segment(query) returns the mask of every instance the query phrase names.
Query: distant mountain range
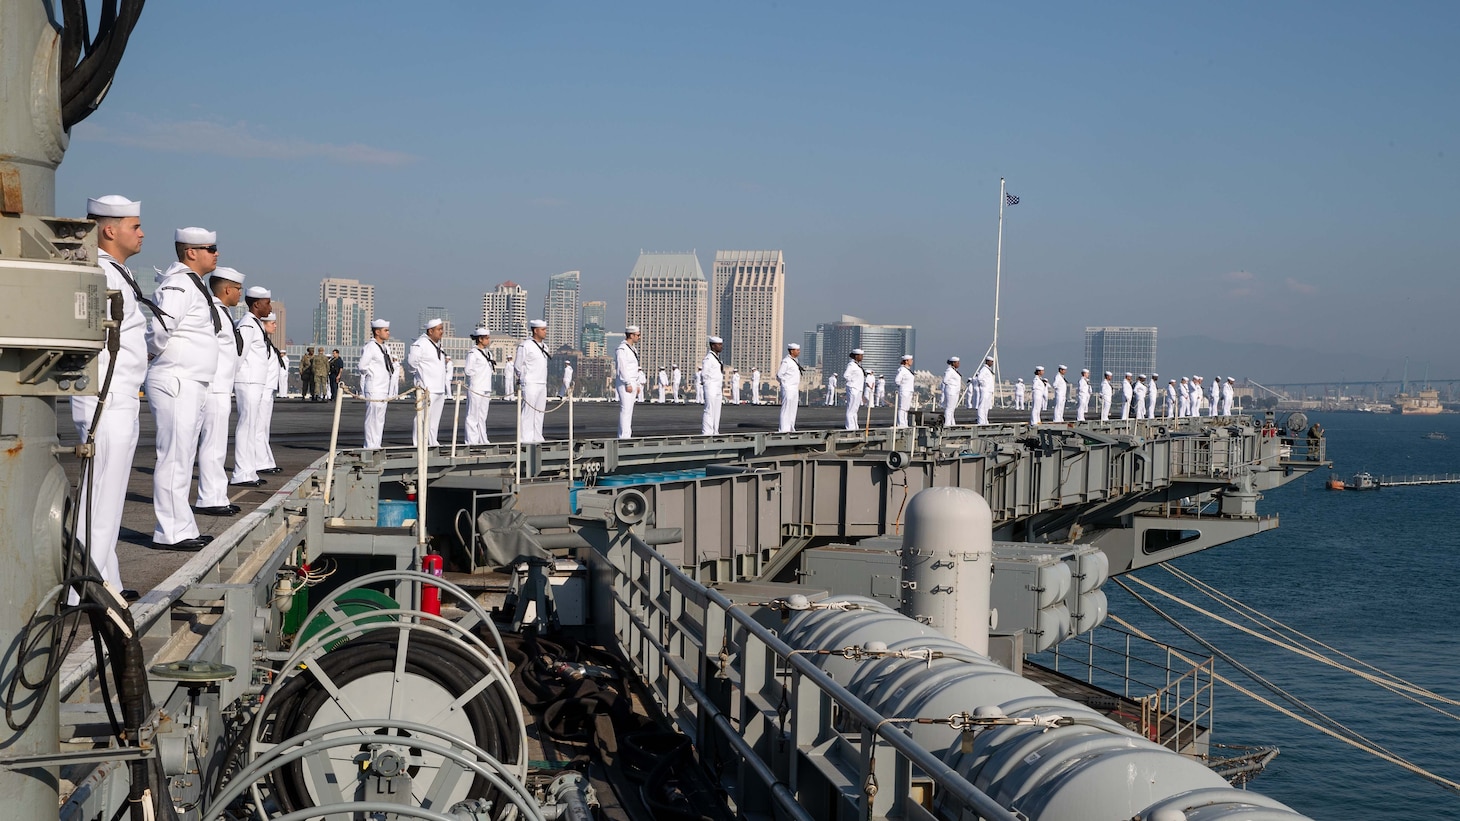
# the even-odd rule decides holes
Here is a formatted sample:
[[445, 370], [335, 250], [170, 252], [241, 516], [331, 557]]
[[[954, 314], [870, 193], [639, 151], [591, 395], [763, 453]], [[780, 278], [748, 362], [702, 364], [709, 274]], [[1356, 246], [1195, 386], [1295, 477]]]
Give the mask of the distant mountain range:
[[[1167, 378], [1198, 374], [1210, 378], [1215, 375], [1252, 379], [1262, 383], [1357, 382], [1400, 379], [1404, 373], [1405, 361], [1351, 353], [1217, 339], [1205, 336], [1163, 337], [1158, 337], [1157, 370]], [[1050, 375], [1059, 364], [1066, 364], [1072, 377], [1083, 367], [1083, 345], [1053, 344], [1029, 346], [1012, 342], [1001, 344], [1001, 373], [1011, 380], [1023, 375], [1027, 382], [1036, 365], [1044, 365]], [[1454, 362], [1433, 363], [1430, 368], [1432, 378], [1453, 378]], [[1409, 380], [1418, 381], [1425, 378], [1425, 363], [1410, 361]]]

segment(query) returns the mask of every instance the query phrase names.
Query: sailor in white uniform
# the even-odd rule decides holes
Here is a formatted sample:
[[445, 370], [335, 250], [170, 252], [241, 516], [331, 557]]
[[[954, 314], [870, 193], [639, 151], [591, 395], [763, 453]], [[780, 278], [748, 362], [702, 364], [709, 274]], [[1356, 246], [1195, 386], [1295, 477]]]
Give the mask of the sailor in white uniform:
[[[439, 445], [438, 436], [439, 423], [452, 373], [451, 361], [442, 348], [441, 343], [445, 330], [443, 319], [433, 318], [427, 322], [422, 333], [411, 345], [406, 358], [416, 386], [427, 393], [429, 404], [427, 408], [427, 445], [434, 447]], [[418, 445], [417, 429], [414, 425], [412, 445]]]
[[1232, 412], [1232, 408], [1234, 393], [1234, 378], [1230, 376], [1226, 378], [1221, 390], [1221, 401], [1222, 405], [1221, 414], [1224, 416], [1230, 416]]
[[665, 368], [661, 367], [658, 371], [657, 378], [658, 402], [663, 405], [666, 401], [666, 392], [670, 382], [668, 374]]
[[885, 405], [886, 389], [886, 376], [878, 375], [874, 395], [874, 407], [881, 407]]
[[863, 392], [863, 407], [875, 407], [875, 390], [876, 374], [868, 369], [865, 373]]
[[1126, 372], [1120, 387], [1122, 397], [1123, 405], [1120, 418], [1127, 421], [1130, 417], [1131, 403], [1134, 395], [1133, 374]]
[[1181, 376], [1177, 388], [1177, 396], [1178, 406], [1177, 413], [1179, 417], [1186, 417], [1190, 415], [1190, 396], [1189, 381], [1186, 376]]
[[697, 367], [695, 379], [695, 397], [693, 401], [698, 404], [703, 404], [705, 400], [705, 392], [704, 373], [703, 364]]
[[1059, 365], [1053, 380], [1053, 399], [1054, 403], [1052, 421], [1056, 423], [1064, 423], [1064, 410], [1068, 393], [1068, 383], [1065, 377], [1067, 366]]
[[262, 430], [256, 445], [256, 452], [258, 459], [257, 473], [276, 474], [282, 472], [275, 461], [270, 442], [271, 434], [272, 414], [276, 397], [286, 397], [289, 378], [289, 358], [285, 352], [277, 347], [273, 341], [277, 328], [277, 315], [271, 311], [261, 319], [267, 343], [273, 355], [275, 367], [269, 368], [266, 376], [267, 382], [262, 404], [263, 410], [260, 420]]
[[376, 319], [372, 321], [372, 339], [363, 346], [357, 366], [360, 378], [361, 394], [367, 400], [364, 419], [364, 449], [379, 449], [382, 445], [383, 428], [389, 399], [396, 395], [399, 382], [398, 363], [393, 360], [386, 346], [390, 336], [390, 321], [383, 319]]
[[1147, 374], [1139, 374], [1133, 389], [1134, 404], [1135, 410], [1135, 419], [1140, 420], [1146, 418], [1146, 400], [1148, 392], [1147, 378]]
[[1017, 379], [1014, 390], [1015, 398], [1015, 410], [1024, 410], [1026, 407], [1026, 384], [1021, 376]]
[[846, 413], [845, 430], [857, 430], [859, 426], [858, 415], [862, 401], [865, 385], [866, 373], [861, 364], [864, 354], [863, 349], [855, 348], [849, 355], [849, 361], [842, 375], [842, 380], [846, 394]]
[[941, 396], [944, 414], [944, 419], [943, 423], [945, 427], [952, 427], [957, 424], [955, 420], [956, 411], [964, 381], [960, 371], [961, 358], [955, 355], [950, 357], [946, 360], [947, 366], [943, 375], [941, 385]]
[[1204, 393], [1202, 384], [1203, 380], [1202, 376], [1197, 375], [1192, 377], [1189, 383], [1190, 403], [1190, 415], [1194, 417], [1201, 417], [1201, 410], [1203, 402]]
[[176, 259], [164, 274], [156, 292], [156, 302], [167, 323], [153, 319], [148, 332], [148, 349], [152, 357], [146, 380], [148, 400], [157, 424], [156, 440], [157, 458], [154, 473], [154, 507], [157, 519], [151, 546], [160, 549], [198, 551], [211, 540], [211, 536], [201, 536], [188, 501], [198, 444], [200, 422], [208, 386], [216, 370], [218, 354], [217, 335], [223, 321], [212, 306], [212, 298], [201, 277], [212, 273], [219, 261], [216, 233], [192, 226], [175, 231]]
[[976, 409], [978, 400], [978, 392], [977, 383], [974, 378], [969, 378], [966, 382], [963, 388], [965, 408], [971, 410]]
[[1044, 376], [1044, 366], [1037, 366], [1031, 381], [1032, 393], [1030, 407], [1031, 411], [1030, 424], [1038, 426], [1041, 422], [1041, 416], [1047, 405], [1049, 396], [1049, 382]]
[[676, 364], [671, 367], [671, 380], [673, 401], [677, 404], [682, 402], [680, 391], [682, 382], [682, 373], [679, 366]]
[[468, 394], [468, 409], [465, 426], [465, 442], [468, 446], [490, 444], [486, 429], [493, 381], [495, 373], [495, 363], [488, 349], [490, 344], [490, 331], [484, 327], [477, 327], [472, 333], [473, 349], [467, 354], [464, 372]]
[[524, 444], [540, 443], [544, 441], [543, 427], [547, 402], [547, 369], [549, 357], [545, 344], [547, 326], [544, 320], [530, 320], [529, 325], [530, 336], [519, 344], [515, 358], [515, 372], [522, 391], [520, 426], [520, 442]]
[[563, 388], [561, 396], [566, 399], [571, 395], [574, 375], [574, 369], [571, 362], [565, 362], [562, 375], [562, 382]]
[[751, 404], [756, 405], [762, 404], [761, 397], [761, 385], [762, 375], [760, 369], [757, 367], [752, 369], [750, 379]]
[[1214, 376], [1210, 391], [1210, 399], [1209, 416], [1214, 417], [1218, 415], [1220, 404], [1222, 380], [1220, 376]]
[[781, 406], [778, 432], [794, 432], [798, 408], [800, 383], [802, 369], [798, 362], [801, 346], [795, 342], [787, 345], [787, 354], [779, 365], [776, 375], [779, 384]]
[[1177, 384], [1175, 379], [1170, 379], [1165, 389], [1166, 399], [1165, 414], [1167, 418], [1175, 418], [1179, 402]]
[[825, 395], [824, 402], [824, 406], [832, 406], [836, 403], [837, 389], [837, 377], [835, 373], [827, 374]]
[[1092, 391], [1089, 379], [1090, 371], [1087, 367], [1081, 370], [1076, 389], [1076, 422], [1085, 422]]
[[516, 390], [515, 379], [516, 375], [515, 362], [515, 354], [509, 354], [504, 365], [502, 366], [504, 383], [504, 396], [508, 398], [514, 398], [516, 395]]
[[276, 378], [278, 362], [264, 326], [264, 318], [272, 313], [271, 291], [259, 286], [251, 286], [244, 293], [248, 311], [234, 324], [244, 344], [234, 377], [234, 391], [237, 410], [237, 420], [235, 428], [234, 467], [229, 484], [240, 486], [262, 486], [258, 470], [268, 467], [261, 454], [267, 428], [264, 423], [266, 400], [272, 377]]
[[638, 399], [642, 371], [635, 345], [641, 338], [640, 328], [635, 325], [628, 325], [625, 330], [625, 338], [618, 347], [615, 353], [615, 388], [619, 402], [618, 439], [629, 439], [632, 435], [632, 418], [635, 405]]
[[974, 393], [978, 393], [978, 425], [988, 425], [988, 412], [993, 411], [994, 401], [994, 359], [992, 355], [984, 357], [984, 365], [978, 365], [978, 370], [974, 372]]
[[1157, 418], [1157, 401], [1162, 388], [1159, 382], [1159, 374], [1152, 372], [1148, 386], [1148, 408], [1146, 416], [1149, 420]]
[[1113, 373], [1106, 370], [1103, 375], [1100, 391], [1101, 404], [1100, 409], [1100, 421], [1105, 422], [1109, 422], [1113, 393], [1113, 387], [1111, 381]]
[[894, 421], [894, 428], [908, 428], [908, 411], [912, 403], [915, 381], [915, 376], [912, 370], [914, 356], [910, 354], [904, 354], [901, 358], [899, 368], [895, 375], [894, 381], [896, 388], [896, 403]]
[[702, 435], [717, 435], [719, 431], [719, 423], [723, 396], [724, 368], [720, 356], [724, 346], [723, 339], [717, 335], [708, 337], [709, 348], [701, 365], [701, 380], [703, 387], [704, 410], [702, 416]]
[[218, 314], [220, 323], [216, 338], [218, 353], [217, 364], [205, 400], [200, 423], [198, 462], [198, 492], [195, 513], [217, 516], [233, 516], [242, 509], [230, 502], [228, 494], [229, 476], [225, 469], [235, 376], [243, 353], [244, 341], [228, 312], [242, 299], [244, 275], [232, 268], [219, 266], [211, 273], [209, 284], [214, 309]]
[[741, 380], [738, 369], [733, 367], [730, 371], [729, 377], [731, 388], [731, 400], [733, 404], [737, 405], [741, 404]]
[[83, 505], [78, 525], [81, 537], [103, 581], [129, 601], [137, 599], [137, 591], [123, 588], [116, 551], [127, 488], [139, 435], [139, 392], [147, 372], [147, 316], [163, 320], [155, 304], [145, 296], [125, 261], [141, 251], [144, 238], [140, 217], [141, 204], [118, 195], [109, 195], [87, 201], [87, 217], [97, 223], [98, 262], [108, 281], [107, 289], [121, 292], [123, 308], [119, 327], [108, 329], [108, 335], [117, 337], [118, 350], [114, 357], [105, 346], [97, 356], [98, 374], [107, 393], [103, 404], [97, 396], [73, 396], [71, 402], [72, 419], [82, 443], [95, 434], [90, 474], [83, 472], [77, 498]]

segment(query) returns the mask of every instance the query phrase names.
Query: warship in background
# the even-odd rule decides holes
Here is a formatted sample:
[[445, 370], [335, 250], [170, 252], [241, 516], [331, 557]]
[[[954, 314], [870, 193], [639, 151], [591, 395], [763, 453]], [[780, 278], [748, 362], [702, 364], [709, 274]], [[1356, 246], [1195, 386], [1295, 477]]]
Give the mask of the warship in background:
[[[1018, 819], [1301, 819], [1299, 812], [1236, 787], [1275, 751], [1218, 760], [1211, 737], [1211, 659], [1169, 669], [1172, 648], [1150, 642], [1152, 659], [1128, 648], [1145, 638], [1123, 633], [1123, 662], [1105, 662], [1106, 579], [1277, 527], [1257, 509], [1262, 492], [1330, 465], [1302, 415], [946, 428], [932, 411], [915, 428], [598, 439], [569, 437], [540, 445], [327, 451], [131, 607], [97, 580], [73, 534], [88, 500], [73, 497], [57, 458], [55, 399], [94, 391], [113, 300], [97, 267], [93, 224], [50, 216], [64, 132], [101, 101], [142, 3], [110, 4], [92, 43], [77, 4], [63, 4], [59, 28], [39, 0], [0, 2], [0, 52], [6, 79], [32, 92], [7, 95], [0, 152], [0, 282], [8, 291], [0, 366], [1, 524], [0, 633], [11, 637], [0, 670], [7, 725], [0, 733], [0, 786], [10, 819], [416, 818], [443, 821], [574, 818]], [[1124, 689], [1099, 682], [1124, 664]], [[1064, 660], [1045, 668], [1028, 659], [1044, 651]], [[83, 618], [94, 641], [75, 642]]]

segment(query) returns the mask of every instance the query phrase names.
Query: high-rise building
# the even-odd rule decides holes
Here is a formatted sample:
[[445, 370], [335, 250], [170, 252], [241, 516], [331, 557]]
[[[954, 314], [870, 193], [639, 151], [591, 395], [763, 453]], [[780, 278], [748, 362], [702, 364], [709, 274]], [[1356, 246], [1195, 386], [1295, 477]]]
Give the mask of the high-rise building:
[[710, 333], [726, 339], [722, 357], [727, 364], [747, 374], [755, 367], [772, 373], [784, 354], [783, 339], [785, 272], [783, 252], [777, 251], [717, 251], [714, 265], [710, 304]]
[[511, 280], [498, 285], [495, 290], [484, 294], [482, 302], [482, 325], [495, 336], [499, 335], [519, 339], [527, 337], [527, 290]]
[[705, 352], [707, 282], [695, 253], [647, 253], [642, 251], [627, 282], [626, 325], [638, 325], [644, 334], [639, 350], [640, 366], [648, 373], [655, 373], [659, 367], [677, 363], [687, 368], [700, 361]]
[[1090, 368], [1092, 375], [1097, 378], [1106, 371], [1110, 371], [1118, 378], [1127, 372], [1135, 374], [1156, 372], [1157, 327], [1116, 327], [1087, 327], [1085, 331], [1085, 367]]
[[806, 331], [803, 335], [802, 349], [799, 359], [803, 367], [809, 368], [820, 367], [821, 365], [824, 334], [819, 324], [817, 331]]
[[607, 330], [607, 303], [603, 301], [584, 301], [582, 305], [582, 332], [584, 336], [580, 338], [580, 349], [586, 350], [583, 346], [586, 342], [587, 329], [591, 326], [596, 326], [600, 332]]
[[270, 337], [276, 347], [282, 349], [287, 345], [286, 317], [287, 313], [284, 303], [278, 300], [271, 300], [272, 309], [276, 316], [276, 330]]
[[916, 354], [915, 347], [916, 330], [909, 325], [881, 325], [868, 323], [859, 317], [843, 315], [838, 322], [818, 324], [817, 332], [822, 339], [819, 363], [823, 371], [838, 372], [844, 369], [852, 349], [863, 349], [862, 367], [879, 375], [891, 377], [899, 366], [901, 356], [906, 353]]
[[549, 277], [547, 290], [544, 300], [543, 318], [547, 323], [547, 346], [549, 351], [554, 352], [565, 346], [571, 349], [577, 348], [580, 340], [579, 305], [580, 272], [575, 270], [562, 273]]
[[454, 326], [447, 308], [436, 306], [430, 306], [420, 311], [417, 332], [425, 328], [426, 323], [433, 319], [441, 319], [444, 327], [443, 337], [456, 337]]
[[320, 292], [320, 301], [315, 311], [313, 341], [317, 345], [321, 344], [334, 347], [362, 346], [371, 336], [369, 325], [374, 318], [374, 286], [361, 283], [356, 279], [326, 278], [321, 281]]

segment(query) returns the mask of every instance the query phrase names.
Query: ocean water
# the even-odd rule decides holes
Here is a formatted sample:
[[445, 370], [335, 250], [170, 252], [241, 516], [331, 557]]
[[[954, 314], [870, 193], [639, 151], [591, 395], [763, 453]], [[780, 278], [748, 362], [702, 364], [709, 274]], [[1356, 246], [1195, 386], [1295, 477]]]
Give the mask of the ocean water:
[[[1325, 490], [1326, 473], [1315, 474], [1266, 494], [1258, 510], [1282, 516], [1277, 530], [1178, 560], [1172, 564], [1264, 613], [1383, 670], [1460, 702], [1460, 485], [1397, 487], [1362, 493]], [[1306, 727], [1218, 684], [1214, 740], [1223, 744], [1275, 744], [1282, 752], [1249, 786], [1317, 819], [1415, 819], [1460, 818], [1460, 795]], [[1209, 641], [1341, 723], [1416, 764], [1453, 781], [1460, 781], [1460, 721], [1402, 698], [1354, 676], [1322, 666], [1166, 602], [1161, 605]], [[1365, 414], [1312, 414], [1324, 427], [1335, 472], [1344, 477], [1364, 469], [1377, 475], [1460, 473], [1460, 414], [1425, 417]], [[1110, 583], [1111, 610], [1183, 648], [1196, 646]], [[1161, 569], [1147, 569], [1135, 575], [1191, 601], [1212, 604]], [[1241, 672], [1218, 660], [1217, 671], [1247, 684]], [[1451, 438], [1443, 441], [1424, 439], [1427, 431], [1444, 431]], [[1460, 717], [1460, 707], [1439, 704], [1443, 709]]]

